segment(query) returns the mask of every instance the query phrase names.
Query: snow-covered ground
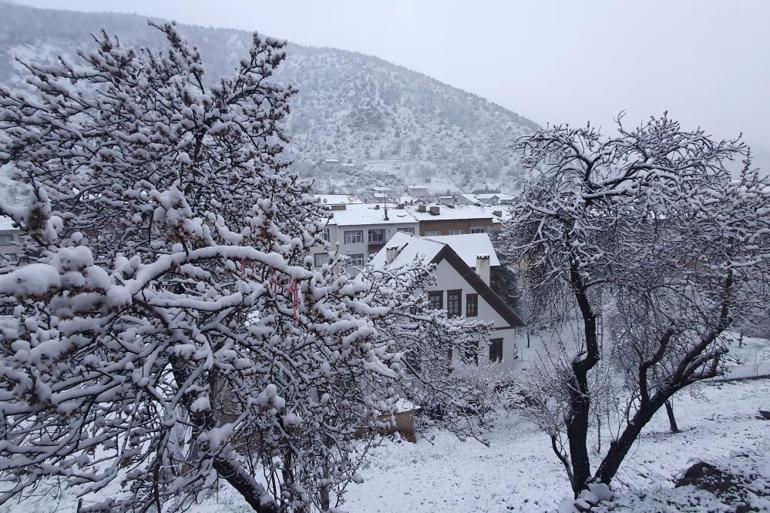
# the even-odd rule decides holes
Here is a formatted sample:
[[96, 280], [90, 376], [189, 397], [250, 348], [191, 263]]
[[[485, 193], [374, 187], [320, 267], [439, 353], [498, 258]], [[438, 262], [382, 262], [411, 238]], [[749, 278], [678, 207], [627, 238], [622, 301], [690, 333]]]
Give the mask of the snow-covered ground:
[[[472, 440], [460, 441], [448, 433], [435, 433], [430, 442], [424, 434], [416, 444], [399, 441], [388, 441], [371, 453], [370, 463], [363, 469], [364, 483], [352, 486], [344, 509], [353, 513], [401, 512], [418, 513], [450, 513], [518, 511], [525, 512], [553, 511], [570, 492], [563, 469], [552, 454], [547, 436], [516, 414], [499, 417], [496, 427], [488, 434], [489, 447]], [[770, 379], [704, 384], [695, 395], [684, 393], [674, 402], [681, 433], [670, 435], [664, 411], [660, 413], [646, 429], [619, 474], [614, 487], [638, 489], [654, 486], [672, 486], [672, 480], [694, 460], [722, 458], [734, 452], [770, 446], [770, 421], [756, 419], [758, 409], [770, 409]], [[59, 500], [41, 490], [41, 496], [29, 500], [0, 507], [0, 513], [37, 513], [74, 512], [76, 500], [67, 494]], [[220, 493], [192, 509], [193, 513], [247, 513], [251, 509], [225, 485]]]
[[[416, 444], [390, 442], [375, 450], [369, 465], [363, 472], [366, 482], [351, 489], [346, 507], [349, 511], [370, 513], [398, 511], [421, 512], [518, 511], [527, 512], [553, 510], [570, 491], [563, 469], [551, 451], [548, 437], [516, 415], [500, 419], [497, 427], [489, 434], [490, 447], [471, 441], [462, 442], [448, 434], [439, 433], [432, 442], [422, 439]], [[770, 442], [770, 422], [756, 419], [757, 409], [770, 409], [770, 380], [704, 385], [695, 397], [684, 392], [674, 403], [682, 433], [670, 435], [664, 411], [660, 413], [646, 429], [619, 474], [615, 486], [635, 489], [668, 483], [694, 459], [719, 457], [741, 449], [748, 449]]]

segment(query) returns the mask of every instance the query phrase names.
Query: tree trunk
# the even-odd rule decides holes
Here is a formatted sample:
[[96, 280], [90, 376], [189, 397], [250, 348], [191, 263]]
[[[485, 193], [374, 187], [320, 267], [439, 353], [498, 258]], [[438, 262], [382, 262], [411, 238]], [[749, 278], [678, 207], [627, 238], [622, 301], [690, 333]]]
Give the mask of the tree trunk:
[[576, 497], [581, 491], [585, 489], [591, 477], [590, 463], [587, 439], [591, 405], [590, 392], [588, 385], [588, 373], [596, 364], [599, 360], [597, 329], [597, 319], [591, 307], [583, 280], [575, 263], [571, 267], [571, 281], [576, 300], [583, 320], [585, 343], [585, 355], [576, 357], [572, 363], [573, 375], [569, 385], [570, 415], [567, 420], [567, 435], [569, 443], [570, 457], [573, 470], [573, 491]]
[[611, 443], [607, 454], [601, 463], [595, 474], [594, 479], [605, 484], [609, 485], [629, 451], [638, 437], [643, 428], [666, 401], [666, 397], [655, 396], [646, 404], [641, 407], [627, 424], [620, 437]]
[[572, 414], [567, 423], [567, 435], [569, 443], [570, 459], [573, 470], [573, 491], [576, 497], [586, 486], [591, 476], [587, 437], [590, 409], [590, 399], [587, 388], [586, 375], [574, 377], [570, 389], [570, 401]]
[[279, 513], [280, 510], [277, 504], [271, 500], [263, 500], [267, 494], [262, 486], [256, 482], [254, 478], [240, 465], [229, 460], [219, 459], [214, 461], [213, 465], [219, 476], [226, 480], [229, 484], [235, 488], [256, 513]]
[[666, 412], [668, 417], [671, 433], [679, 433], [680, 431], [677, 424], [673, 408], [673, 404], [671, 400], [667, 400], [665, 403]]

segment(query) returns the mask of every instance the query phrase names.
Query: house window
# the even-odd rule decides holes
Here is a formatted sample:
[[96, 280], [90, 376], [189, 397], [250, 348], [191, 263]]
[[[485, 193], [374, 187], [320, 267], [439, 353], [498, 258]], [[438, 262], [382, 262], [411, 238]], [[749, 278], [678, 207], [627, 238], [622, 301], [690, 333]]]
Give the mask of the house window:
[[434, 230], [430, 231], [426, 231], [425, 233], [425, 236], [440, 236], [441, 234], [441, 232], [439, 231]]
[[431, 309], [443, 309], [443, 291], [429, 291], [428, 293], [429, 305]]
[[465, 234], [465, 232], [464, 230], [456, 229], [450, 229], [448, 232], [449, 235], [460, 235]]
[[344, 244], [363, 243], [363, 230], [357, 230], [355, 231], [344, 231]]
[[478, 294], [474, 293], [466, 294], [466, 317], [474, 317], [478, 316]]
[[320, 267], [328, 262], [329, 258], [329, 257], [328, 253], [323, 252], [325, 253], [320, 253], [314, 254], [314, 266], [316, 267]]
[[13, 235], [9, 234], [0, 234], [0, 245], [10, 245], [13, 241]]
[[396, 231], [406, 233], [413, 235], [414, 235], [415, 231], [416, 230], [412, 227], [404, 227], [396, 229], [398, 230]]
[[385, 243], [385, 229], [369, 229], [368, 232], [368, 243]]
[[322, 231], [322, 238], [325, 242], [329, 242], [330, 240], [329, 228]]
[[461, 314], [462, 290], [447, 290], [447, 311], [449, 317], [459, 317]]
[[353, 267], [362, 268], [365, 264], [365, 259], [363, 254], [352, 254], [348, 255], [349, 259], [348, 265]]
[[478, 233], [485, 233], [488, 231], [484, 228], [478, 227], [471, 227], [470, 232], [471, 233], [473, 234]]
[[489, 352], [489, 362], [501, 362], [503, 358], [503, 338], [497, 338], [495, 339], [490, 339]]

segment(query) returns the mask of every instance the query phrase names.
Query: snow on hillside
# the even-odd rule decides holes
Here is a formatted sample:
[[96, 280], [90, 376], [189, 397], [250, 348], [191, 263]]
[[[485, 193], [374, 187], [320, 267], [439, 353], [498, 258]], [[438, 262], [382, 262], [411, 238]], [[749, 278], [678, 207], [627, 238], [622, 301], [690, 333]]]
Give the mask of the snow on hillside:
[[[436, 189], [475, 189], [486, 185], [511, 190], [518, 188], [524, 176], [512, 146], [515, 139], [537, 127], [531, 121], [479, 97], [375, 57], [335, 49], [306, 47], [290, 44], [287, 48], [288, 58], [279, 72], [278, 79], [296, 86], [300, 91], [293, 101], [293, 112], [288, 121], [288, 131], [292, 139], [292, 154], [301, 173], [319, 178], [319, 184], [327, 187], [346, 186], [359, 175], [404, 183], [436, 180]], [[19, 65], [13, 59], [49, 61], [59, 54], [72, 55], [74, 49], [92, 44], [89, 34], [103, 27], [119, 36], [124, 43], [158, 46], [161, 41], [159, 34], [147, 27], [147, 20], [140, 16], [117, 14], [92, 14], [38, 9], [5, 3], [0, 1], [0, 82], [18, 82]], [[250, 34], [242, 31], [182, 26], [181, 32], [199, 46], [210, 76], [215, 77], [227, 72], [246, 52]], [[328, 157], [351, 162], [357, 167], [339, 170], [317, 165]]]

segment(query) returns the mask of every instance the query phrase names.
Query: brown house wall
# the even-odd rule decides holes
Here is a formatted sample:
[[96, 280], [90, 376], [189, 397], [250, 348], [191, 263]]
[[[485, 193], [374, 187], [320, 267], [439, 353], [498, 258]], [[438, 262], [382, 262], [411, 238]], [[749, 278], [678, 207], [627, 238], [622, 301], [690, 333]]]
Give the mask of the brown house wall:
[[441, 235], [449, 235], [449, 230], [462, 230], [465, 234], [470, 233], [471, 227], [481, 227], [493, 232], [495, 228], [490, 219], [463, 219], [461, 220], [429, 220], [425, 221], [421, 220], [419, 223], [419, 234], [423, 236], [428, 232], [435, 231], [439, 231]]

